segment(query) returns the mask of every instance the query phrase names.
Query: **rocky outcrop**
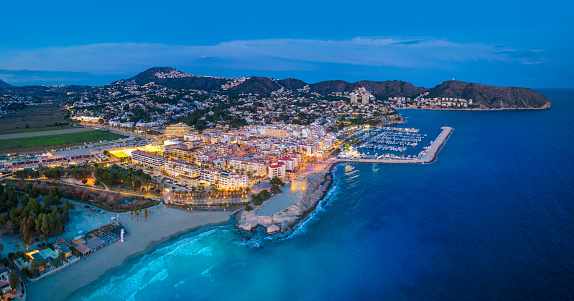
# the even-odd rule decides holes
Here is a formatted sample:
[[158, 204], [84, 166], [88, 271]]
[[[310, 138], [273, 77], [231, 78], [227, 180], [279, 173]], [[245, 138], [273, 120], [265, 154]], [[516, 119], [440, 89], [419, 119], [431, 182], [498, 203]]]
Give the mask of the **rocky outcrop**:
[[429, 94], [424, 97], [431, 98], [460, 98], [473, 100], [473, 106], [479, 106], [480, 109], [545, 109], [550, 108], [550, 101], [546, 96], [535, 90], [527, 88], [494, 86], [482, 84], [464, 82], [452, 80], [453, 81], [447, 81], [429, 90]]
[[396, 113], [394, 114], [381, 116], [381, 123], [385, 126], [397, 124], [403, 124], [406, 122], [405, 121], [402, 116], [398, 113]]
[[316, 207], [318, 203], [325, 195], [331, 186], [333, 177], [331, 173], [333, 166], [332, 164], [326, 169], [319, 173], [307, 176], [308, 184], [307, 189], [301, 200], [288, 207], [281, 211], [270, 216], [257, 216], [258, 207], [249, 212], [243, 211], [239, 218], [238, 227], [246, 231], [250, 231], [260, 226], [265, 228], [268, 234], [279, 232], [284, 232], [293, 228], [301, 220]]

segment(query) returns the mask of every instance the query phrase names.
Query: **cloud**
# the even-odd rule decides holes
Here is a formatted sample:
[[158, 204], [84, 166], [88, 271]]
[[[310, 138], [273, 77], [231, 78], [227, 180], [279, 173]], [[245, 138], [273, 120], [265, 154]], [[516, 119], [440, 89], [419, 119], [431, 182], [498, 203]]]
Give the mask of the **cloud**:
[[540, 51], [532, 50], [517, 50], [486, 43], [460, 43], [439, 39], [428, 38], [418, 39], [384, 38], [356, 38], [349, 40], [273, 39], [253, 40], [240, 40], [220, 43], [212, 46], [197, 46], [144, 43], [109, 43], [82, 45], [67, 47], [54, 47], [0, 54], [0, 69], [11, 70], [37, 70], [112, 73], [113, 72], [140, 71], [144, 68], [154, 66], [178, 66], [276, 71], [305, 70], [313, 70], [314, 66], [319, 63], [407, 68], [447, 68], [452, 65], [467, 62], [505, 62], [534, 63], [540, 55]]
[[492, 53], [498, 55], [503, 55], [512, 57], [517, 58], [527, 58], [536, 57], [543, 51], [541, 50], [505, 50], [501, 51], [496, 51]]
[[515, 61], [517, 61], [523, 64], [537, 64], [541, 63], [540, 61], [542, 50], [527, 50], [522, 49], [518, 50], [506, 50], [496, 51], [492, 54], [503, 56]]
[[416, 39], [414, 40], [410, 40], [398, 42], [395, 43], [395, 45], [413, 45], [418, 44], [424, 41], [420, 39]]

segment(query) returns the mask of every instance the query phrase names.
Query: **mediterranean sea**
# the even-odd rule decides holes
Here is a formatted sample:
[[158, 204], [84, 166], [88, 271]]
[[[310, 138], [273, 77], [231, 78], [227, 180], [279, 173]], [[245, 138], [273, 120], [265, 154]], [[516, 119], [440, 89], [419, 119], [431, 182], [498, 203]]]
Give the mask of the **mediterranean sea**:
[[408, 117], [406, 126], [418, 128], [435, 138], [443, 125], [455, 128], [434, 163], [421, 165], [344, 164], [336, 166], [334, 184], [318, 208], [291, 233], [254, 238], [261, 247], [253, 247], [253, 241], [245, 242], [232, 221], [224, 225], [204, 228], [161, 244], [145, 254], [132, 258], [91, 285], [77, 292], [69, 300], [383, 300], [574, 300], [574, 90], [541, 90], [553, 102], [550, 110], [489, 111], [431, 111], [405, 110], [400, 113]]

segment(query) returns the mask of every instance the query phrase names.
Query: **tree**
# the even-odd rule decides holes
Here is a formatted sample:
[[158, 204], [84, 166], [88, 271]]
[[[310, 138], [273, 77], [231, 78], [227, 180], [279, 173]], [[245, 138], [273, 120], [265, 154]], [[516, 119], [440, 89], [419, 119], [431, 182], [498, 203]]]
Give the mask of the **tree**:
[[35, 232], [37, 235], [42, 233], [42, 225], [44, 213], [40, 213], [38, 216], [38, 218], [36, 220], [35, 228]]
[[45, 214], [43, 216], [41, 231], [46, 241], [51, 231], [50, 223], [49, 219], [49, 215]]
[[13, 290], [15, 290], [20, 282], [20, 279], [18, 275], [15, 270], [12, 270], [9, 275], [9, 282], [12, 289]]
[[283, 192], [281, 190], [277, 185], [272, 185], [271, 190], [271, 192], [278, 194]]
[[27, 267], [25, 267], [21, 270], [23, 275], [28, 278], [32, 278], [32, 275], [30, 269]]
[[136, 189], [140, 187], [141, 185], [141, 181], [139, 179], [135, 179], [134, 181], [133, 179], [133, 185], [135, 189], [136, 187]]
[[19, 243], [17, 243], [16, 245], [15, 243], [16, 252], [18, 252], [20, 247], [21, 247]]
[[261, 205], [262, 203], [261, 199], [258, 198], [260, 197], [256, 196], [258, 195], [252, 194], [252, 203], [257, 206]]
[[248, 203], [245, 208], [245, 211], [249, 212], [249, 211], [253, 210], [253, 206], [252, 208]]
[[[144, 211], [144, 215], [147, 222], [148, 213], [148, 210], [146, 209]], [[1, 253], [1, 249], [0, 251]]]
[[20, 197], [20, 202], [25, 208], [28, 204], [29, 200], [30, 199], [28, 195], [25, 194]]
[[263, 201], [264, 201], [268, 200], [271, 196], [270, 192], [266, 190], [262, 190], [258, 195], [259, 199]]
[[32, 274], [34, 275], [38, 275], [39, 273], [38, 268], [40, 265], [40, 263], [36, 260], [32, 260]]
[[1, 253], [4, 249], [4, 247], [0, 242], [0, 259], [1, 257]]
[[133, 220], [134, 213], [133, 209], [130, 213], [130, 214]]
[[136, 214], [137, 221], [139, 221], [139, 219], [140, 211], [138, 211], [140, 210], [136, 211], [135, 215]]
[[270, 184], [279, 186], [283, 186], [284, 184], [281, 179], [277, 177], [273, 177], [270, 181]]

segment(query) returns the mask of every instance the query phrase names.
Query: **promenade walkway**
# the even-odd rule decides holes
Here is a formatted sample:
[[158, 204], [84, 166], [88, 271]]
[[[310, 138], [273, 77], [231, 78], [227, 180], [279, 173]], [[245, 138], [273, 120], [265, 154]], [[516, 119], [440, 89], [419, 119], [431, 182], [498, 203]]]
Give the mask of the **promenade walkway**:
[[258, 216], [269, 216], [281, 211], [286, 208], [294, 204], [303, 197], [304, 191], [300, 190], [295, 192], [291, 190], [291, 186], [292, 185], [288, 184], [282, 187], [281, 186], [282, 193], [273, 197], [267, 201], [263, 203], [263, 204], [257, 213]]

